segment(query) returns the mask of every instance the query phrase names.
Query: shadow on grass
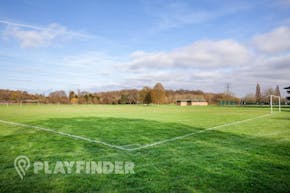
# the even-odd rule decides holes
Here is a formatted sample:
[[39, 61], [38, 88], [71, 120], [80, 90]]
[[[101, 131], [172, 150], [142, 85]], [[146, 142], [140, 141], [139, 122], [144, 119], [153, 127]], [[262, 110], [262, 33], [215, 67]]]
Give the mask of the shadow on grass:
[[141, 146], [150, 143], [166, 139], [184, 135], [190, 133], [197, 132], [203, 129], [200, 128], [191, 127], [187, 125], [178, 123], [172, 123], [160, 122], [151, 120], [137, 119], [116, 118], [110, 117], [78, 117], [74, 118], [55, 118], [29, 123], [30, 124], [52, 129], [68, 133], [102, 141], [112, 144], [132, 148]]
[[277, 120], [281, 120], [290, 121], [290, 117], [272, 117], [269, 119]]
[[[150, 148], [132, 152], [121, 151], [90, 143], [77, 141], [61, 136], [47, 135], [43, 132], [27, 133], [27, 130], [19, 130], [1, 139], [1, 148], [6, 150], [1, 152], [1, 161], [6, 167], [1, 167], [1, 192], [41, 192], [79, 192], [272, 192], [290, 192], [290, 164], [289, 141], [279, 142], [270, 138], [241, 135], [213, 130], [204, 132], [182, 139]], [[74, 134], [84, 135], [91, 138], [100, 138], [114, 143], [125, 144], [144, 143], [177, 136], [188, 133], [199, 131], [203, 129], [177, 123], [167, 123], [138, 119], [80, 117], [76, 118], [64, 118], [50, 119], [32, 123], [32, 124], [52, 128]], [[20, 184], [17, 176], [11, 179], [11, 171], [6, 168], [9, 164], [13, 164], [12, 158], [19, 154], [44, 155], [54, 160], [104, 160], [111, 161], [126, 160], [135, 162], [135, 174], [129, 175], [73, 175], [67, 176], [58, 175], [28, 176]], [[31, 144], [28, 146], [16, 146], [19, 144]], [[68, 149], [71, 145], [74, 149]], [[35, 160], [40, 158], [31, 157]]]

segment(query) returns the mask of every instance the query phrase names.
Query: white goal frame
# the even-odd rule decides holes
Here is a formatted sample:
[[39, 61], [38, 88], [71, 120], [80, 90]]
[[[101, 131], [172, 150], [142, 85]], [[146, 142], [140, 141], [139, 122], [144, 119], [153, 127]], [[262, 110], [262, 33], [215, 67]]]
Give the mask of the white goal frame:
[[9, 105], [9, 103], [7, 102], [2, 103], [4, 102], [1, 103], [0, 101], [0, 105], [4, 105], [3, 106], [5, 105], [7, 108]]
[[281, 112], [281, 97], [279, 96], [274, 95], [270, 95], [270, 105], [271, 113], [273, 113], [273, 98], [278, 98], [279, 112]]

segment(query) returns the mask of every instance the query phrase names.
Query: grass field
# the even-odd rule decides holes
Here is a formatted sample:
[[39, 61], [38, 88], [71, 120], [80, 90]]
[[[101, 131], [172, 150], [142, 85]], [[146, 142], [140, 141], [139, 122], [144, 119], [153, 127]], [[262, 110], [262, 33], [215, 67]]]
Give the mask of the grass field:
[[[0, 171], [0, 191], [5, 193], [14, 192], [125, 192], [268, 192], [290, 192], [290, 109], [286, 109], [268, 116], [259, 117], [269, 113], [269, 108], [233, 107], [220, 107], [216, 106], [200, 107], [178, 107], [173, 105], [155, 106], [129, 105], [25, 105], [21, 107], [16, 105], [0, 106], [0, 120], [26, 124], [50, 129], [103, 142], [110, 145], [124, 148], [124, 150], [104, 145], [27, 127], [15, 126], [0, 122]], [[20, 155], [25, 155], [32, 161], [48, 161], [52, 162], [69, 160], [117, 161], [121, 160], [135, 162], [134, 174], [57, 174], [51, 175], [42, 173], [37, 175], [29, 170], [22, 181], [14, 168], [14, 159]], [[236, 124], [214, 128], [216, 126], [236, 122]], [[175, 138], [179, 136], [187, 136], [183, 138]], [[145, 147], [149, 144], [157, 144], [151, 146]], [[236, 121], [249, 120], [242, 122]]]

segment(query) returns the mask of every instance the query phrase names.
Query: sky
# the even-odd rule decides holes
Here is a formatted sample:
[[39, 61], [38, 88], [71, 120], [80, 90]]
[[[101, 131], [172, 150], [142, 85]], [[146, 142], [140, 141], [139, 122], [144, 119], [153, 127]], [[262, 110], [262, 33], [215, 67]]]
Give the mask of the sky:
[[79, 89], [94, 92], [122, 89], [141, 88], [145, 86], [153, 87], [156, 82], [161, 82], [166, 89], [177, 89], [202, 90], [208, 92], [224, 92], [228, 82], [232, 92], [238, 96], [244, 96], [255, 91], [256, 84], [260, 83], [262, 90], [279, 85], [282, 93], [286, 93], [282, 88], [290, 85], [290, 0], [227, 1], [223, 0], [183, 1], [144, 0], [120, 1], [105, 1], [89, 0], [85, 1], [53, 0], [0, 0], [0, 89], [18, 89], [36, 93], [48, 93], [54, 90], [75, 90]]

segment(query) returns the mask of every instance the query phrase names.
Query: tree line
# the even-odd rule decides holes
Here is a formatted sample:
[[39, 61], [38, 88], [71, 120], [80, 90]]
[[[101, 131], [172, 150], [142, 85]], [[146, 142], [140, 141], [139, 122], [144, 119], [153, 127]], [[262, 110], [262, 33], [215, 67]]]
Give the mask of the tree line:
[[17, 91], [0, 89], [0, 103], [50, 103], [73, 104], [170, 104], [175, 102], [180, 99], [192, 99], [204, 101], [204, 100], [211, 104], [216, 104], [222, 101], [230, 101], [236, 104], [242, 103], [251, 104], [260, 104], [269, 102], [266, 96], [272, 94], [280, 96], [280, 91], [278, 85], [275, 90], [271, 88], [265, 90], [262, 92], [259, 84], [256, 85], [256, 94], [250, 94], [243, 98], [239, 98], [228, 92], [222, 93], [210, 93], [199, 90], [185, 90], [181, 89], [177, 90], [171, 90], [165, 89], [161, 83], [156, 83], [153, 88], [146, 86], [139, 90], [137, 89], [128, 89], [112, 91], [100, 92], [94, 93], [80, 90], [76, 91], [70, 91], [67, 93], [62, 90], [53, 91], [46, 96], [39, 94], [31, 94], [25, 91], [15, 90]]
[[[259, 83], [257, 83], [256, 88], [256, 89], [255, 93], [251, 93], [246, 95], [245, 97], [241, 99], [242, 101], [242, 103], [249, 104], [269, 104], [269, 97], [270, 95], [281, 96], [281, 94], [280, 89], [278, 85], [274, 88], [267, 88], [262, 91], [262, 89]], [[282, 98], [282, 102], [284, 103], [285, 101], [286, 100]], [[276, 99], [274, 99], [274, 102], [277, 102]]]

